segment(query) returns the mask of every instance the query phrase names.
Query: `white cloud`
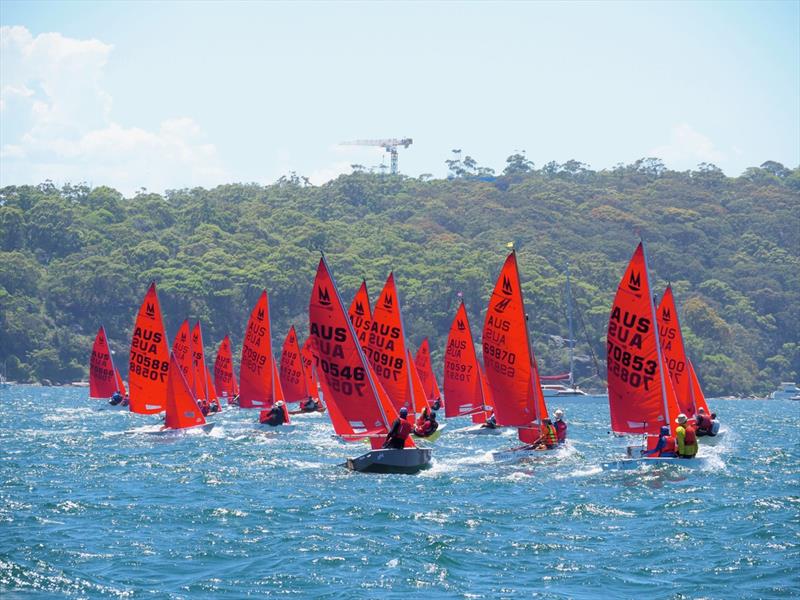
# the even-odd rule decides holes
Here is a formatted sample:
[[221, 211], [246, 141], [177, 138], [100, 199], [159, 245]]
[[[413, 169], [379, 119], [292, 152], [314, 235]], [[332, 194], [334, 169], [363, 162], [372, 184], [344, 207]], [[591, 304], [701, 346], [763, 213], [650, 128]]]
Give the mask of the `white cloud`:
[[315, 170], [309, 177], [309, 180], [315, 185], [320, 185], [337, 178], [338, 177], [343, 174], [347, 174], [352, 173], [351, 162], [337, 162], [320, 169]]
[[88, 182], [94, 185], [110, 185], [129, 195], [142, 186], [155, 191], [184, 186], [211, 185], [221, 182], [225, 177], [215, 146], [207, 142], [199, 125], [187, 117], [164, 119], [156, 131], [121, 125], [112, 119], [112, 96], [102, 87], [102, 76], [114, 47], [97, 40], [80, 40], [65, 37], [58, 33], [46, 33], [34, 36], [23, 26], [2, 26], [0, 32], [0, 185], [35, 183], [48, 179], [58, 182]]
[[691, 168], [702, 162], [716, 163], [725, 159], [724, 154], [717, 150], [710, 138], [696, 131], [689, 124], [683, 123], [672, 128], [669, 143], [650, 150], [648, 156], [660, 158], [671, 168]]

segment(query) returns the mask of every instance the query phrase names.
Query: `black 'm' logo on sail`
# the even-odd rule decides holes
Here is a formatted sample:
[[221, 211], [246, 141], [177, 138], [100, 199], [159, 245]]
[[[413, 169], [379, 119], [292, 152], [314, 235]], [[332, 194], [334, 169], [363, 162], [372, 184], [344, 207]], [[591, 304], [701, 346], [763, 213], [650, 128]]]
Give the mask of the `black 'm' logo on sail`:
[[146, 316], [150, 318], [155, 318], [155, 309], [154, 304], [150, 303], [149, 302], [146, 306], [145, 311]]
[[383, 304], [384, 308], [388, 310], [392, 309], [393, 305], [393, 301], [392, 296], [387, 294], [387, 295], [384, 300]]
[[665, 321], [671, 321], [671, 313], [670, 309], [666, 308], [662, 309], [662, 319]]
[[464, 323], [463, 320], [459, 319], [457, 322], [457, 327], [459, 331], [464, 331], [466, 328]]
[[512, 288], [511, 283], [507, 276], [504, 275], [503, 280], [502, 286], [502, 290], [503, 294], [511, 296], [513, 292]]
[[180, 337], [181, 342], [185, 342], [187, 337], [185, 332], [183, 332]]
[[265, 316], [264, 312], [265, 312], [263, 308], [259, 308], [256, 316], [257, 320], [262, 321], [264, 320], [264, 316]]
[[355, 313], [360, 316], [364, 316], [364, 310], [362, 302], [357, 301], [356, 304], [355, 309]]
[[638, 272], [632, 271], [629, 279], [628, 286], [630, 290], [635, 291], [640, 291], [641, 287], [641, 277]]
[[326, 306], [331, 304], [330, 296], [327, 288], [318, 287], [318, 300], [321, 305]]
[[495, 312], [501, 313], [504, 312], [510, 303], [511, 300], [508, 298], [504, 298], [497, 303], [494, 308]]

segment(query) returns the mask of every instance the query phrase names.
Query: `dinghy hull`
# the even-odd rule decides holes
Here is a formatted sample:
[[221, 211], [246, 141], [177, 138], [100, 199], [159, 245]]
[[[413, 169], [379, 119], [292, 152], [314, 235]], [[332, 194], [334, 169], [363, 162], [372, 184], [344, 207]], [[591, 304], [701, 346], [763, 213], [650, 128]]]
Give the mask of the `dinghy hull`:
[[368, 473], [397, 473], [412, 474], [429, 467], [432, 453], [430, 449], [416, 448], [407, 448], [403, 449], [390, 449], [374, 450], [355, 458], [347, 460], [346, 467], [350, 470]]
[[687, 459], [674, 457], [656, 457], [652, 458], [644, 457], [642, 458], [628, 458], [602, 464], [603, 470], [633, 470], [645, 465], [656, 466], [679, 466], [689, 468], [701, 468], [707, 465], [707, 460], [702, 457], [696, 457], [691, 459]]
[[451, 433], [458, 434], [481, 435], [500, 435], [502, 428], [498, 427], [492, 428], [484, 427], [478, 424], [479, 425], [475, 425], [455, 430]]
[[442, 432], [445, 427], [445, 424], [440, 424], [438, 428], [435, 432], [428, 436], [417, 436], [416, 434], [412, 434], [413, 440], [418, 441], [432, 443], [438, 440]]
[[154, 431], [147, 431], [146, 433], [150, 435], [158, 435], [162, 436], [167, 435], [173, 435], [188, 431], [200, 430], [205, 433], [209, 433], [217, 423], [206, 423], [200, 425], [175, 429], [176, 428], [167, 428]]

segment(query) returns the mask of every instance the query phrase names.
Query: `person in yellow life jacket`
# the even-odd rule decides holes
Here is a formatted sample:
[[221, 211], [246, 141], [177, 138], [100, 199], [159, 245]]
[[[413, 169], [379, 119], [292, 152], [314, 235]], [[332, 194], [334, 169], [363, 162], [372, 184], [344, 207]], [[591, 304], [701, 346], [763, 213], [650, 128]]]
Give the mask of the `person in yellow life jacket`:
[[541, 436], [537, 442], [533, 444], [536, 449], [555, 449], [558, 443], [556, 430], [549, 418], [547, 418], [542, 420], [541, 430], [542, 432]]
[[678, 425], [676, 429], [675, 436], [677, 442], [678, 454], [679, 458], [692, 458], [697, 454], [698, 448], [697, 438], [695, 430], [692, 424], [688, 422], [686, 415], [682, 413], [677, 416], [676, 421]]

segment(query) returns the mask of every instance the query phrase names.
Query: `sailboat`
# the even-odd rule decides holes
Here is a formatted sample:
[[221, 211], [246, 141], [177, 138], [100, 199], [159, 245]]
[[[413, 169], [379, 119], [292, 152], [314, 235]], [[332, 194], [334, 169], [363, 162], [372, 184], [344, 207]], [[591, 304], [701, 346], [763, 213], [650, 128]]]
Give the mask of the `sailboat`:
[[518, 438], [526, 445], [510, 450], [511, 453], [536, 450], [544, 432], [543, 421], [548, 415], [539, 377], [537, 364], [530, 344], [525, 309], [515, 251], [512, 249], [504, 264], [489, 302], [483, 329], [483, 358], [487, 380], [494, 402], [495, 416], [498, 425], [518, 427]]
[[226, 398], [228, 405], [232, 403], [234, 397], [238, 395], [238, 384], [233, 369], [233, 363], [230, 337], [226, 334], [219, 347], [214, 365], [214, 385], [217, 392], [221, 398]]
[[[618, 436], [639, 435], [650, 441], [656, 439], [662, 426], [669, 426], [673, 436], [676, 428], [675, 420], [680, 411], [676, 394], [664, 358], [659, 340], [656, 312], [651, 291], [643, 243], [640, 242], [620, 282], [611, 310], [607, 334], [608, 395], [612, 431]], [[605, 464], [603, 468], [632, 468], [645, 461], [656, 463], [679, 463], [695, 467], [700, 459], [634, 456], [635, 446], [628, 446], [628, 459]]]
[[269, 307], [267, 292], [263, 290], [252, 311], [248, 322], [243, 343], [241, 359], [239, 391], [240, 391], [239, 407], [243, 409], [257, 408], [259, 409], [270, 408], [276, 400], [275, 391], [275, 379], [273, 375], [273, 363]]
[[585, 392], [576, 387], [574, 379], [574, 355], [575, 339], [573, 331], [572, 304], [571, 289], [569, 268], [567, 265], [566, 272], [566, 301], [568, 328], [568, 333], [569, 337], [567, 343], [569, 350], [569, 373], [563, 374], [546, 376], [546, 375], [541, 376], [541, 382], [561, 382], [566, 381], [567, 385], [560, 383], [542, 383], [542, 389], [543, 393], [546, 398], [553, 397], [586, 396]]
[[306, 380], [306, 386], [313, 399], [321, 402], [319, 395], [319, 390], [311, 347], [311, 339], [307, 337], [300, 351], [300, 354], [303, 365], [304, 373]]
[[123, 397], [127, 394], [126, 389], [119, 372], [115, 367], [104, 327], [102, 326], [98, 329], [90, 358], [89, 381], [89, 398], [108, 400], [118, 390]]
[[368, 341], [369, 333], [372, 322], [372, 311], [367, 288], [366, 281], [363, 279], [361, 284], [353, 299], [348, 312], [350, 319], [357, 334], [357, 338], [360, 344], [365, 351], [368, 345]]
[[309, 388], [309, 380], [305, 374], [306, 369], [294, 326], [292, 325], [284, 341], [280, 364], [279, 381], [283, 390], [286, 402], [300, 403], [300, 407], [296, 410], [290, 411], [290, 414], [296, 414], [312, 412], [321, 412], [321, 410], [305, 410], [302, 405], [316, 395], [316, 384], [313, 390]]
[[347, 469], [363, 472], [389, 472], [414, 473], [430, 465], [431, 450], [417, 448], [409, 435], [404, 449], [382, 449], [381, 447], [393, 421], [398, 418], [397, 411], [370, 366], [359, 341], [356, 330], [348, 315], [324, 255], [320, 260], [316, 274], [309, 303], [309, 324], [311, 348], [330, 417], [336, 434], [349, 442], [369, 438], [373, 450], [346, 462]]
[[487, 417], [487, 408], [491, 406], [490, 393], [476, 353], [466, 308], [463, 299], [460, 303], [450, 328], [445, 353], [443, 386], [446, 401], [445, 408], [445, 415], [447, 419], [463, 416], [472, 416], [474, 425], [456, 430], [452, 433], [464, 433], [486, 435], [496, 435], [500, 433], [499, 428], [481, 427]]
[[149, 433], [164, 433], [175, 431], [199, 428], [207, 432], [213, 428], [214, 423], [207, 423], [198, 405], [197, 400], [184, 374], [180, 364], [173, 353], [171, 353], [167, 380], [166, 399], [166, 410], [165, 423], [159, 431]]
[[130, 401], [129, 406], [130, 411], [139, 414], [154, 414], [164, 411], [166, 406], [167, 379], [170, 365], [170, 357], [164, 325], [155, 282], [153, 282], [148, 289], [138, 313], [131, 342], [129, 372]]
[[428, 403], [434, 407], [437, 401], [442, 407], [444, 404], [436, 377], [433, 371], [428, 338], [424, 338], [417, 351], [414, 361], [418, 371]]
[[[663, 358], [668, 368], [669, 373], [677, 398], [679, 410], [690, 418], [698, 413], [699, 409], [703, 409], [704, 413], [710, 417], [711, 414], [693, 366], [687, 356], [680, 325], [679, 317], [671, 285], [668, 285], [657, 309], [658, 329]], [[699, 436], [698, 439], [706, 441], [715, 441], [723, 435], [724, 431], [712, 436]]]

